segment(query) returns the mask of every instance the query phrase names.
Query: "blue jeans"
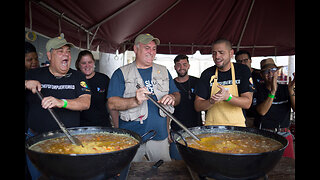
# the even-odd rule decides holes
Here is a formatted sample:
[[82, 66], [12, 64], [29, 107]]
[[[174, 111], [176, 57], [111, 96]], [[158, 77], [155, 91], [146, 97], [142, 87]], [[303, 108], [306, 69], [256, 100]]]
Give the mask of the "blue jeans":
[[170, 155], [171, 159], [178, 160], [182, 160], [182, 157], [180, 155], [176, 145], [173, 141], [171, 144], [170, 142], [169, 152], [170, 150]]
[[[36, 180], [42, 175], [40, 171], [36, 168], [30, 160], [27, 154], [26, 155], [26, 160], [28, 169], [30, 174], [32, 178], [32, 180]], [[30, 131], [30, 130], [29, 128], [27, 134], [31, 137], [35, 135]], [[29, 137], [27, 135], [26, 139], [27, 141]]]

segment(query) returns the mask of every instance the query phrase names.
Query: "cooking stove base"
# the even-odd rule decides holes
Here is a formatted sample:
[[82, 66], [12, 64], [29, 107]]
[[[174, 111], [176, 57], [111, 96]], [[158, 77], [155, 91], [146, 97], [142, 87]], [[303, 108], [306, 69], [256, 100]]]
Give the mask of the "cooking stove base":
[[187, 168], [189, 173], [190, 173], [192, 180], [268, 180], [268, 175], [264, 174], [261, 174], [254, 177], [244, 178], [232, 178], [224, 176], [220, 174], [214, 173], [207, 174], [205, 175], [201, 175], [192, 170], [188, 165]]
[[[121, 171], [121, 175], [119, 174], [111, 178], [106, 179], [105, 175], [102, 174], [101, 176], [98, 176], [87, 180], [127, 180], [127, 178], [131, 164], [130, 164], [127, 166]], [[59, 178], [53, 177], [48, 177], [44, 175], [43, 175], [37, 180], [64, 180]]]
[[[119, 176], [117, 176], [107, 179], [99, 177], [91, 179], [89, 180], [121, 180]], [[63, 179], [52, 177], [47, 177], [43, 175], [44, 176], [39, 176], [41, 177], [37, 180], [61, 180]]]
[[268, 180], [268, 176], [266, 175], [262, 176], [264, 177], [256, 178], [231, 178], [215, 174], [216, 175], [211, 175], [210, 178], [205, 176], [198, 175], [199, 180]]

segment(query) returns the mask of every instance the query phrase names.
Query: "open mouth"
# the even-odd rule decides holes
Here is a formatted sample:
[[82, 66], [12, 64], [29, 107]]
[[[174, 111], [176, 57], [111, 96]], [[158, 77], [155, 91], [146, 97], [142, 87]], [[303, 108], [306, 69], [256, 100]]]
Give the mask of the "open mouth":
[[216, 59], [215, 62], [215, 64], [220, 64], [224, 61], [221, 59]]
[[62, 65], [64, 66], [68, 66], [68, 59], [64, 59], [63, 61], [62, 59]]

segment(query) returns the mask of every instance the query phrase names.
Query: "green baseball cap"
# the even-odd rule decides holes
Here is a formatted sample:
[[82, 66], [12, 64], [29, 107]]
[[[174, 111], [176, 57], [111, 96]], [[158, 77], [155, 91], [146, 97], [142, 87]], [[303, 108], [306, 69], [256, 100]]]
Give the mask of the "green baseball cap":
[[64, 39], [64, 35], [62, 32], [59, 37], [56, 37], [51, 39], [47, 42], [46, 47], [47, 52], [48, 52], [52, 49], [57, 49], [65, 45], [69, 45], [69, 47], [73, 47], [75, 46], [71, 43], [67, 42], [65, 38]]
[[138, 43], [147, 44], [152, 41], [154, 40], [157, 46], [158, 45], [160, 44], [160, 40], [158, 38], [154, 38], [152, 35], [147, 33], [148, 34], [141, 34], [136, 37], [134, 44], [137, 45]]

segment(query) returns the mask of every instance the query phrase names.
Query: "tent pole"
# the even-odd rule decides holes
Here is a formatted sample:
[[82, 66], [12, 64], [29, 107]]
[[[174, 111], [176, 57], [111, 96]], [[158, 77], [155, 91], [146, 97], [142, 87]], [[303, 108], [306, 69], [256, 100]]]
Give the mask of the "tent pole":
[[33, 1], [31, 2], [33, 2], [40, 5], [41, 6], [46, 9], [50, 11], [55, 14], [61, 18], [65, 20], [71, 24], [81, 29], [87, 33], [92, 34], [90, 35], [94, 34], [92, 33], [88, 30], [83, 27], [83, 26], [71, 19], [64, 15], [64, 13], [61, 13], [54, 9], [53, 8], [42, 1], [31, 0]]
[[98, 26], [90, 42], [89, 47], [91, 46], [94, 39], [96, 35], [98, 30], [99, 30], [100, 26]]
[[[193, 44], [189, 45], [191, 44], [172, 44], [170, 41], [168, 44], [164, 44], [164, 43], [157, 46], [162, 46], [179, 47], [192, 47], [209, 48], [213, 46], [211, 45], [199, 45], [191, 43]], [[276, 46], [267, 45], [263, 45], [259, 46], [261, 45], [255, 46], [257, 45], [254, 45], [250, 46], [239, 46], [239, 48], [248, 49], [250, 49], [255, 48], [253, 49], [262, 48], [275, 48]], [[126, 42], [122, 44], [133, 46], [135, 44], [133, 43]], [[232, 46], [232, 48], [237, 48], [237, 46]]]
[[87, 41], [86, 39], [87, 45], [87, 49], [90, 50], [90, 46], [89, 37], [89, 33], [87, 31], [86, 36]]
[[251, 13], [251, 11], [253, 7], [255, 0], [252, 0], [250, 8], [247, 16], [246, 19], [245, 23], [240, 36], [237, 46], [237, 51], [239, 51], [240, 44], [242, 40], [246, 27]]

